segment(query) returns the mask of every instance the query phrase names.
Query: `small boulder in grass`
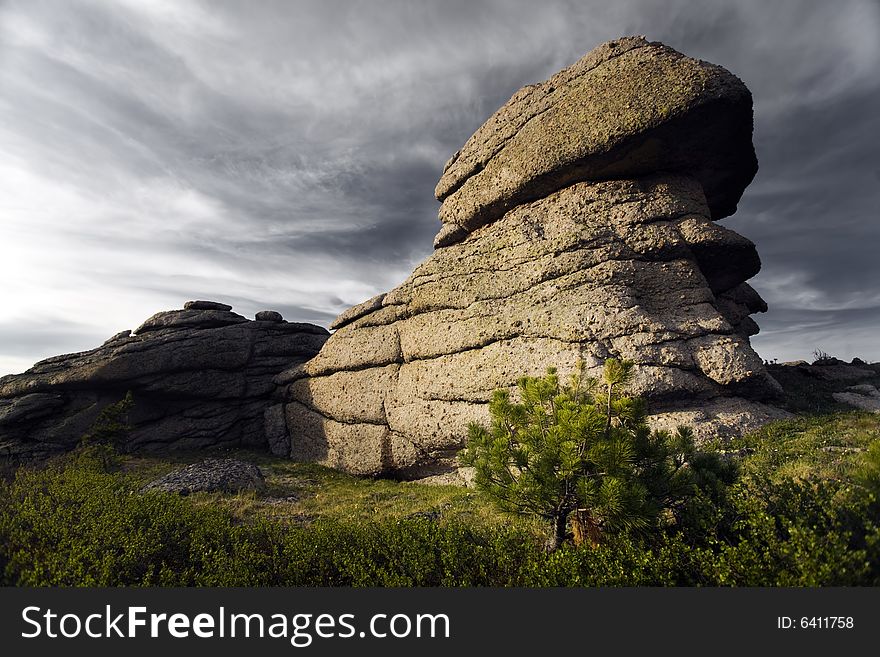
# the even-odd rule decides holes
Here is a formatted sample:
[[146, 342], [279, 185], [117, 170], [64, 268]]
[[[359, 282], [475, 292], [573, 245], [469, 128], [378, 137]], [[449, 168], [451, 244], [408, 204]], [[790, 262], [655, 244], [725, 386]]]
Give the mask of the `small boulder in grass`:
[[260, 469], [254, 464], [232, 459], [206, 459], [170, 473], [144, 486], [142, 492], [155, 490], [183, 495], [198, 492], [216, 492], [233, 493], [245, 490], [259, 491], [265, 489], [265, 479]]

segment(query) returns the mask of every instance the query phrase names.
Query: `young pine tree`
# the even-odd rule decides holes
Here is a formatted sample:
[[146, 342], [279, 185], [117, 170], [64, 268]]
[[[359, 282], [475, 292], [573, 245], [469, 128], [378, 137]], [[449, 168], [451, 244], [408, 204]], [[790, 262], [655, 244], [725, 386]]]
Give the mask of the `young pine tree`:
[[86, 434], [82, 436], [78, 449], [79, 454], [82, 458], [98, 463], [102, 469], [107, 470], [114, 466], [118, 460], [118, 451], [124, 449], [132, 427], [129, 423], [129, 414], [134, 404], [133, 393], [129, 390], [121, 400], [105, 407], [99, 414]]
[[116, 448], [123, 447], [131, 427], [128, 422], [128, 415], [134, 404], [132, 392], [128, 391], [121, 400], [105, 407], [99, 414], [87, 433], [81, 439], [82, 445], [95, 444], [107, 444]]
[[506, 511], [543, 517], [551, 525], [551, 547], [555, 549], [565, 541], [570, 517], [576, 543], [598, 544], [606, 534], [655, 528], [666, 510], [674, 517], [698, 490], [721, 484], [711, 469], [717, 465], [712, 459], [702, 459], [694, 449], [692, 432], [683, 426], [675, 432], [651, 431], [646, 422], [647, 411], [643, 400], [622, 394], [633, 375], [633, 363], [609, 358], [605, 364], [602, 381], [586, 377], [581, 363], [567, 385], [562, 385], [553, 367], [544, 378], [523, 377], [518, 383], [521, 403], [512, 403], [508, 390], [496, 390], [489, 405], [492, 426], [470, 425], [468, 446], [462, 455], [462, 463], [475, 467], [475, 483]]
[[549, 521], [552, 529], [552, 548], [559, 547], [566, 538], [569, 516], [576, 511], [590, 541], [597, 542], [605, 530], [645, 527], [650, 521], [646, 501], [647, 489], [634, 475], [635, 454], [632, 429], [645, 421], [642, 402], [620, 395], [620, 390], [632, 375], [632, 363], [610, 359], [606, 362], [603, 385], [585, 376], [581, 365], [566, 385], [561, 385], [555, 369], [550, 368], [544, 378], [522, 377], [518, 383], [521, 403], [512, 403], [508, 390], [495, 390], [489, 406], [492, 422], [489, 428], [476, 424], [470, 425], [468, 446], [462, 456], [463, 463], [475, 467], [475, 484], [496, 500], [502, 509], [515, 513], [536, 515]]

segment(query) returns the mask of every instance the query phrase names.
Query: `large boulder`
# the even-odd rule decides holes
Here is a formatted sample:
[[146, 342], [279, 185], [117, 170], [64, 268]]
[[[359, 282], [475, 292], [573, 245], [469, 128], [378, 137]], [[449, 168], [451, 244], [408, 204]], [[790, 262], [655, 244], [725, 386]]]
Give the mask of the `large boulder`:
[[136, 330], [119, 333], [94, 350], [48, 358], [23, 374], [0, 377], [0, 454], [18, 458], [38, 457], [68, 449], [76, 444], [106, 406], [119, 400], [130, 390], [135, 400], [129, 419], [132, 426], [129, 448], [143, 450], [275, 445], [275, 451], [288, 452], [286, 428], [273, 424], [273, 377], [293, 364], [304, 362], [317, 353], [329, 335], [325, 329], [314, 325], [278, 321], [274, 316], [265, 321], [249, 321], [223, 304], [201, 301], [188, 303], [184, 309], [157, 313]]
[[634, 360], [638, 365], [633, 392], [649, 399], [656, 427], [692, 421], [700, 436], [737, 434], [785, 414], [769, 404], [781, 391], [747, 340], [758, 330], [750, 315], [767, 309], [761, 297], [745, 281], [761, 268], [753, 243], [712, 221], [730, 213], [757, 168], [751, 140], [751, 97], [744, 85], [724, 69], [688, 58], [662, 45], [632, 38], [605, 44], [547, 82], [522, 89], [482, 127], [447, 165], [437, 190], [443, 226], [433, 254], [399, 287], [344, 312], [331, 327], [337, 330], [314, 359], [280, 374], [276, 381], [287, 388], [284, 421], [291, 429], [291, 455], [361, 474], [418, 478], [454, 469], [456, 453], [465, 445], [468, 422], [488, 420], [487, 403], [494, 388], [513, 388], [521, 375], [540, 375], [553, 365], [565, 376], [581, 360], [596, 374], [611, 355]]
[[630, 37], [602, 44], [573, 65], [542, 83], [524, 87], [499, 109], [448, 162], [436, 189], [443, 226], [435, 245], [453, 244], [469, 232], [496, 219], [517, 205], [541, 198], [576, 181], [635, 178], [658, 171], [685, 172], [700, 182], [713, 220], [735, 213], [737, 202], [758, 169], [752, 142], [752, 98], [744, 83], [723, 68], [684, 56], [661, 43], [650, 43], [641, 37]]

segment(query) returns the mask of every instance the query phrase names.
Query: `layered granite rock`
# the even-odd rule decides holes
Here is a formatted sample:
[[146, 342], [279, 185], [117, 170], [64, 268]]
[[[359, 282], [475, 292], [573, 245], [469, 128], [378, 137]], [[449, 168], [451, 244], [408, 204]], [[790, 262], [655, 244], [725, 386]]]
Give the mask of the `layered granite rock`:
[[582, 359], [597, 375], [606, 357], [632, 358], [638, 365], [633, 392], [649, 399], [655, 426], [693, 422], [699, 436], [736, 434], [785, 414], [769, 404], [781, 391], [747, 341], [758, 329], [750, 315], [767, 309], [761, 297], [745, 282], [761, 268], [753, 243], [713, 221], [731, 213], [757, 168], [752, 142], [751, 94], [736, 77], [719, 67], [690, 59], [662, 45], [632, 37], [605, 44], [546, 82], [521, 89], [449, 161], [437, 189], [443, 227], [434, 244], [439, 247], [401, 286], [344, 312], [331, 327], [337, 330], [314, 359], [281, 375], [275, 380], [287, 389], [285, 402], [272, 412], [290, 430], [292, 458], [317, 461], [358, 474], [422, 477], [453, 470], [470, 422], [488, 420], [487, 403], [494, 388], [513, 388], [521, 375], [541, 375], [551, 365], [565, 375]]
[[231, 311], [231, 306], [200, 300], [187, 303], [184, 309], [158, 313], [147, 320], [133, 333], [127, 330], [112, 337], [102, 346], [89, 351], [48, 358], [24, 373], [0, 378], [0, 455], [23, 458], [38, 457], [68, 449], [77, 443], [104, 407], [121, 399], [130, 390], [135, 400], [128, 420], [132, 426], [129, 448], [145, 450], [251, 446], [268, 446], [266, 424], [273, 421], [266, 415], [274, 389], [273, 379], [279, 372], [316, 354], [330, 334], [324, 329], [315, 325], [283, 322], [275, 312], [259, 313], [260, 321], [251, 321]]
[[642, 37], [629, 37], [603, 44], [545, 82], [524, 87], [499, 109], [448, 162], [436, 189], [436, 197], [443, 202], [439, 214], [443, 227], [434, 244], [439, 247], [459, 241], [469, 232], [496, 219], [516, 205], [544, 197], [576, 181], [636, 178], [659, 171], [685, 172], [699, 180], [712, 215], [716, 220], [734, 213], [740, 196], [758, 169], [752, 142], [752, 98], [744, 83], [723, 68], [685, 56], [662, 44], [648, 42]]

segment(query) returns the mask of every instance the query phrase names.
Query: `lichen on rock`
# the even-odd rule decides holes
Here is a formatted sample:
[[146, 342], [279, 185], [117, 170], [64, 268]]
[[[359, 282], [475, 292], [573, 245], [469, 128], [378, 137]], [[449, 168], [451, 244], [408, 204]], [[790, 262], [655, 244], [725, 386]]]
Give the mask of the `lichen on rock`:
[[766, 310], [766, 304], [746, 282], [761, 265], [754, 243], [714, 221], [731, 213], [758, 168], [752, 144], [752, 97], [742, 82], [723, 68], [688, 58], [661, 44], [630, 37], [603, 45], [546, 82], [521, 89], [485, 123], [448, 163], [437, 187], [442, 228], [435, 243], [437, 250], [397, 288], [346, 311], [332, 324], [336, 331], [314, 359], [275, 379], [287, 389], [285, 409], [292, 457], [316, 461], [359, 474], [415, 478], [451, 471], [471, 421], [486, 421], [488, 400], [494, 388], [513, 388], [521, 375], [539, 376], [551, 365], [567, 373], [581, 360], [597, 374], [608, 356], [627, 358], [638, 364], [633, 392], [649, 400], [657, 427], [678, 420], [695, 423], [698, 435], [731, 435], [785, 414], [769, 404], [781, 391], [747, 340], [758, 328], [749, 315]]

